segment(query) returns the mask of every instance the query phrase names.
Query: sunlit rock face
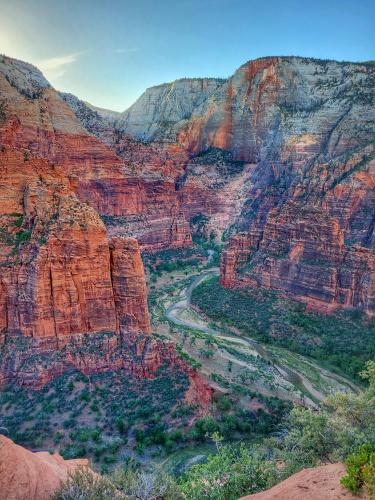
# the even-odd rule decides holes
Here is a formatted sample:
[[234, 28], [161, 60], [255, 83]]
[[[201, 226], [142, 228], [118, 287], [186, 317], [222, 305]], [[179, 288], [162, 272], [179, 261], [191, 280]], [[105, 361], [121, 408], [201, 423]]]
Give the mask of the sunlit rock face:
[[132, 137], [143, 140], [164, 141], [169, 140], [175, 143], [176, 126], [189, 121], [197, 108], [201, 105], [222, 86], [225, 80], [212, 78], [192, 79], [186, 78], [170, 83], [158, 85], [147, 89], [137, 101], [126, 111], [120, 117], [117, 122], [117, 127]]
[[[187, 154], [178, 146], [151, 148], [138, 146], [138, 142], [118, 134], [111, 123], [74, 96], [58, 93], [48, 83], [37, 69], [25, 63], [2, 56], [0, 60], [0, 132], [1, 144], [21, 150], [26, 150], [26, 154], [37, 155], [62, 168], [78, 198], [92, 207], [103, 217], [111, 218], [115, 223], [117, 217], [125, 218], [119, 233], [124, 236], [137, 236], [142, 246], [151, 249], [186, 246], [192, 243], [188, 222], [184, 219], [174, 187], [176, 175], [181, 174]], [[145, 176], [138, 172], [138, 168], [145, 171]]]
[[[147, 304], [147, 290], [138, 240], [150, 249], [184, 245], [191, 244], [190, 228], [179, 207], [173, 176], [166, 180], [158, 173], [142, 180], [137, 174], [129, 158], [127, 163], [98, 136], [105, 133], [109, 144], [113, 146], [113, 130], [105, 123], [99, 128], [96, 111], [92, 111], [90, 124], [80, 120], [70, 105], [48, 83], [37, 69], [25, 63], [1, 55], [0, 60], [0, 368], [0, 387], [11, 382], [38, 388], [68, 370], [77, 369], [87, 374], [109, 370], [123, 370], [141, 377], [151, 377], [164, 363], [179, 365], [190, 378], [189, 400], [207, 405], [212, 395], [209, 385], [178, 356], [172, 344], [166, 344], [152, 337]], [[167, 150], [164, 156], [150, 152], [135, 151], [134, 143], [128, 154], [143, 159], [151, 156], [156, 172], [173, 171], [174, 164]], [[115, 217], [128, 218], [120, 231], [107, 231], [104, 221]], [[170, 147], [177, 161], [181, 163], [181, 146]], [[82, 107], [80, 117], [86, 116], [86, 108]]]
[[[0, 60], [0, 170], [1, 174], [0, 189], [0, 259], [2, 272], [0, 278], [0, 329], [10, 335], [22, 335], [35, 338], [60, 338], [104, 330], [118, 331], [123, 318], [129, 317], [126, 325], [127, 331], [149, 333], [147, 294], [138, 243], [123, 236], [110, 244], [103, 222], [94, 207], [96, 200], [101, 199], [100, 206], [105, 205], [103, 192], [93, 189], [88, 200], [79, 197], [87, 182], [103, 178], [124, 179], [121, 160], [101, 141], [89, 133], [80, 123], [70, 108], [50, 86], [38, 70], [30, 65], [2, 56]], [[121, 249], [122, 261], [111, 257], [111, 249], [114, 256], [117, 248]], [[117, 205], [115, 201], [107, 209], [114, 210]], [[119, 293], [122, 298], [121, 306], [117, 298]]]
[[87, 459], [79, 459], [65, 460], [57, 453], [51, 454], [48, 452], [38, 452], [34, 453], [16, 444], [5, 436], [0, 435], [0, 489], [3, 498], [18, 500], [26, 499], [31, 500], [49, 500], [60, 486], [61, 481], [66, 481], [70, 474], [80, 467], [88, 468], [89, 463]]
[[[248, 161], [275, 160], [284, 161], [293, 154], [293, 160], [302, 162], [316, 153], [333, 156], [373, 140], [374, 114], [374, 66], [369, 64], [342, 63], [295, 57], [270, 57], [247, 62], [227, 80], [183, 80], [148, 89], [130, 109], [118, 121], [119, 129], [123, 128], [128, 134], [137, 137], [136, 129], [140, 123], [147, 140], [174, 140], [186, 146], [190, 152], [201, 152], [210, 147], [216, 147], [231, 151], [237, 159]], [[152, 129], [152, 134], [146, 133]]]
[[[147, 307], [147, 295], [138, 241], [128, 238], [118, 238], [112, 242], [108, 241], [104, 225], [97, 213], [90, 207], [81, 203], [71, 189], [69, 181], [60, 169], [54, 168], [45, 160], [31, 156], [26, 160], [21, 152], [5, 147], [0, 156], [0, 171], [2, 175], [1, 194], [4, 201], [0, 210], [0, 222], [1, 226], [0, 251], [2, 270], [0, 282], [2, 292], [0, 300], [0, 326], [11, 335], [20, 334], [37, 338], [46, 337], [61, 337], [102, 330], [119, 331], [120, 318], [130, 317], [126, 324], [127, 330], [149, 332], [149, 323]], [[121, 253], [121, 259], [115, 258], [117, 252]], [[116, 299], [120, 295], [121, 303]]]

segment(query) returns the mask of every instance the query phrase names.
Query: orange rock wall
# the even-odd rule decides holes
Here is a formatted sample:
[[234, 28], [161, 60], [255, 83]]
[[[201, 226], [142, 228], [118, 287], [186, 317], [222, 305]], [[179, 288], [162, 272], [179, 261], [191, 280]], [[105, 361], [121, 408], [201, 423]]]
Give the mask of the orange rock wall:
[[[6, 203], [2, 204], [0, 215], [1, 230], [3, 236], [0, 240], [0, 254], [2, 258], [0, 320], [1, 329], [12, 335], [21, 334], [33, 337], [61, 337], [103, 330], [118, 330], [118, 316], [124, 318], [129, 314], [129, 328], [149, 333], [149, 323], [147, 307], [147, 294], [138, 244], [135, 240], [117, 238], [113, 248], [120, 248], [120, 257], [111, 258], [105, 227], [95, 211], [87, 205], [81, 204], [69, 187], [69, 180], [63, 177], [61, 171], [53, 170], [46, 160], [30, 157], [26, 162], [22, 153], [6, 148], [0, 153], [1, 191]], [[27, 236], [27, 240], [16, 243], [19, 234]], [[14, 227], [14, 220], [23, 222], [19, 228]]]

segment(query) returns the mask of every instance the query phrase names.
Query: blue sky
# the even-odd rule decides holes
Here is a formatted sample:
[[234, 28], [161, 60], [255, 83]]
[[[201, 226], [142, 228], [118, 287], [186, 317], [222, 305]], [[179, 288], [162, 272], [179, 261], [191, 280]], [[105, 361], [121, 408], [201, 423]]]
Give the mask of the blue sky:
[[183, 77], [209, 76], [228, 77], [246, 60], [269, 55], [296, 55], [357, 61], [375, 59], [375, 0], [315, 0], [311, 2], [291, 0], [279, 1], [271, 0], [85, 0], [0, 0], [0, 52], [32, 63], [41, 68], [46, 76], [57, 89], [71, 92], [95, 105], [123, 111], [149, 86]]

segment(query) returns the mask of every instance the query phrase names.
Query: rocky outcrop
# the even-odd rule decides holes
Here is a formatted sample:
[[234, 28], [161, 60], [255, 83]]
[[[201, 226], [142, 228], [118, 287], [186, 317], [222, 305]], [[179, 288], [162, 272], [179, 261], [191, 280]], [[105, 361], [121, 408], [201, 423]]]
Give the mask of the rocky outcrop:
[[241, 500], [299, 500], [302, 498], [305, 500], [316, 500], [320, 499], [329, 500], [351, 499], [360, 498], [365, 499], [370, 497], [364, 493], [354, 496], [340, 484], [340, 479], [345, 475], [346, 471], [344, 464], [331, 464], [303, 470], [295, 474], [268, 490], [263, 492], [250, 495], [242, 498]]
[[[105, 219], [122, 217], [120, 234], [127, 236], [140, 236], [140, 243], [149, 249], [190, 245], [191, 237], [188, 222], [181, 220], [181, 211], [174, 187], [175, 177], [181, 169], [182, 147], [141, 148], [133, 141], [129, 141], [116, 132], [112, 124], [73, 96], [57, 93], [48, 83], [37, 69], [19, 61], [1, 55], [0, 62], [0, 145], [24, 151], [25, 155], [38, 156], [61, 168], [78, 198], [92, 207]], [[146, 175], [142, 176], [137, 170], [145, 164]], [[168, 171], [172, 173], [167, 180], [162, 176]]]
[[1, 288], [0, 327], [10, 335], [22, 335], [36, 338], [47, 337], [61, 337], [104, 330], [119, 331], [119, 324], [126, 324], [127, 330], [149, 332], [149, 321], [147, 307], [147, 294], [138, 244], [135, 240], [117, 239], [112, 245], [112, 259], [104, 225], [95, 211], [87, 205], [80, 203], [60, 170], [55, 169], [46, 161], [30, 156], [26, 162], [23, 153], [7, 148], [0, 154], [1, 194], [4, 201], [0, 209], [0, 222], [1, 226], [0, 249], [2, 272], [0, 279]]
[[[337, 155], [357, 146], [373, 141], [374, 101], [374, 68], [371, 64], [341, 63], [332, 61], [295, 57], [269, 57], [247, 62], [237, 70], [233, 76], [226, 80], [183, 80], [148, 89], [126, 113], [123, 126], [130, 135], [145, 133], [147, 139], [170, 140], [175, 138], [191, 152], [198, 153], [214, 147], [231, 151], [237, 159], [254, 162], [291, 158], [301, 164], [314, 154], [323, 153], [330, 156]], [[199, 90], [199, 82], [207, 87]], [[354, 127], [358, 133], [353, 134]]]
[[[229, 288], [252, 286], [260, 286], [279, 290], [307, 303], [313, 308], [327, 313], [339, 307], [359, 308], [371, 316], [375, 313], [375, 279], [374, 228], [373, 224], [375, 204], [373, 189], [375, 182], [375, 161], [372, 145], [340, 165], [340, 177], [332, 180], [331, 173], [323, 172], [323, 182], [319, 185], [315, 176], [308, 179], [305, 185], [299, 183], [293, 190], [292, 199], [288, 199], [271, 209], [267, 207], [267, 216], [263, 222], [260, 216], [261, 210], [251, 225], [248, 233], [234, 237], [222, 255], [221, 272], [221, 284]], [[262, 203], [269, 203], [266, 197]], [[326, 166], [320, 165], [321, 172]]]
[[79, 467], [89, 468], [87, 459], [64, 460], [59, 454], [55, 453], [52, 455], [48, 452], [38, 452], [34, 453], [16, 444], [6, 437], [0, 434], [0, 498], [4, 500], [49, 500], [53, 494], [59, 487], [61, 482], [66, 480], [70, 474]]
[[176, 124], [186, 123], [191, 117], [195, 109], [205, 102], [226, 80], [213, 78], [191, 79], [187, 78], [149, 88], [128, 110], [123, 113], [117, 123], [117, 127], [133, 137], [144, 140], [169, 140], [175, 143], [175, 130]]
[[146, 333], [151, 333], [151, 328], [148, 314], [147, 297], [147, 292], [144, 274], [144, 270], [137, 240], [130, 238], [124, 238], [114, 237], [110, 243], [110, 264], [112, 284], [117, 317], [117, 329], [124, 332], [133, 331], [140, 331]]

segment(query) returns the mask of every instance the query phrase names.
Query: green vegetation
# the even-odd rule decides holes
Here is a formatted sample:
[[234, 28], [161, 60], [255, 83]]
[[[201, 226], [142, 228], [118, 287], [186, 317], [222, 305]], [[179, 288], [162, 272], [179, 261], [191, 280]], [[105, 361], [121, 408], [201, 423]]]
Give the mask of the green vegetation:
[[217, 443], [217, 453], [209, 457], [207, 463], [194, 466], [187, 472], [180, 483], [181, 490], [186, 497], [193, 500], [207, 499], [218, 500], [236, 499], [245, 493], [261, 491], [274, 483], [277, 476], [275, 464], [267, 460], [266, 450], [259, 447], [247, 449], [243, 443], [238, 447], [220, 445], [220, 435], [213, 436]]
[[143, 471], [133, 462], [130, 461], [122, 467], [117, 469], [109, 475], [102, 477], [94, 476], [89, 470], [82, 468], [76, 469], [61, 485], [52, 498], [52, 500], [113, 500], [113, 498], [125, 498], [131, 500], [180, 500], [184, 499], [175, 481], [159, 467], [154, 467], [148, 471]]
[[[305, 467], [310, 467], [322, 463], [344, 460], [359, 447], [367, 453], [356, 460], [355, 464], [365, 461], [365, 467], [360, 469], [364, 474], [363, 485], [372, 487], [373, 475], [373, 459], [370, 452], [375, 444], [375, 362], [371, 361], [361, 376], [369, 381], [369, 387], [359, 395], [349, 394], [334, 394], [325, 401], [321, 410], [317, 411], [299, 407], [293, 409], [288, 420], [285, 424], [284, 437], [267, 439], [257, 446], [253, 446], [249, 449], [244, 446], [222, 445], [218, 435], [214, 436], [218, 447], [218, 454], [209, 457], [207, 463], [193, 466], [179, 481], [180, 487], [188, 499], [208, 498], [214, 500], [228, 500], [235, 499], [242, 495], [252, 493], [268, 487]], [[283, 467], [276, 468], [277, 461], [283, 463]], [[349, 464], [354, 462], [349, 459]], [[252, 477], [252, 482], [247, 481]]]
[[0, 403], [1, 425], [7, 429], [9, 436], [17, 443], [36, 449], [58, 449], [65, 458], [89, 457], [105, 471], [112, 463], [118, 462], [122, 453], [129, 453], [134, 447], [141, 456], [145, 447], [157, 445], [166, 445], [172, 450], [182, 439], [180, 429], [185, 430], [192, 415], [188, 412], [172, 417], [174, 409], [180, 407], [189, 384], [187, 375], [177, 368], [163, 366], [153, 379], [141, 379], [126, 373], [116, 372], [99, 373], [88, 377], [77, 372], [67, 373], [49, 383], [38, 391], [30, 390], [8, 385], [0, 394]]
[[201, 248], [189, 247], [190, 248], [173, 249], [163, 250], [155, 253], [143, 252], [142, 257], [144, 264], [149, 271], [159, 276], [162, 272], [170, 272], [187, 269], [193, 267], [195, 267], [206, 259], [206, 253]]
[[184, 351], [183, 350], [181, 345], [177, 344], [176, 346], [176, 350], [179, 354], [181, 358], [185, 360], [193, 369], [197, 369], [201, 368], [202, 365], [191, 357], [189, 354]]
[[[243, 443], [236, 445], [223, 443], [223, 437], [216, 431], [212, 421], [206, 420], [204, 426], [215, 442], [216, 452], [209, 455], [206, 462], [193, 465], [180, 477], [174, 478], [168, 475], [161, 466], [149, 466], [145, 471], [129, 461], [122, 467], [102, 478], [96, 478], [86, 471], [78, 471], [63, 484], [55, 496], [55, 500], [72, 500], [76, 498], [109, 500], [115, 496], [116, 490], [130, 499], [175, 499], [200, 500], [204, 498], [210, 500], [234, 500], [243, 495], [261, 491], [286, 478], [302, 468], [339, 460], [346, 460], [348, 473], [341, 482], [353, 492], [359, 492], [364, 487], [370, 495], [374, 495], [375, 439], [375, 361], [368, 363], [362, 375], [369, 383], [368, 388], [359, 395], [349, 394], [338, 394], [328, 397], [321, 410], [317, 411], [299, 407], [292, 410], [282, 433], [250, 447]], [[228, 406], [227, 400], [223, 399], [220, 404], [220, 408], [225, 411]]]
[[356, 494], [360, 492], [363, 487], [371, 497], [375, 494], [375, 444], [366, 444], [361, 446], [357, 452], [349, 456], [346, 461], [347, 471], [347, 475], [341, 479], [341, 484], [347, 488], [353, 493]]
[[326, 364], [332, 369], [338, 369], [345, 374], [355, 378], [367, 360], [375, 357], [375, 321], [365, 317], [357, 312], [341, 312], [330, 315], [322, 315], [315, 313], [307, 312], [304, 304], [280, 297], [275, 292], [262, 289], [250, 289], [243, 291], [235, 291], [225, 289], [219, 285], [219, 279], [215, 277], [200, 284], [192, 293], [192, 303], [197, 306], [212, 319], [239, 329], [247, 335], [263, 342], [283, 347], [303, 355], [312, 357]]
[[[67, 373], [51, 382], [38, 391], [9, 386], [0, 393], [1, 426], [6, 428], [9, 436], [16, 442], [33, 449], [57, 449], [65, 459], [89, 457], [101, 472], [109, 470], [125, 456], [135, 455], [140, 458], [146, 453], [152, 456], [167, 455], [178, 449], [206, 442], [214, 431], [218, 431], [229, 441], [243, 439], [254, 441], [279, 431], [290, 405], [273, 398], [263, 398], [264, 405], [256, 409], [247, 409], [240, 406], [235, 396], [216, 397], [210, 410], [210, 415], [198, 418], [197, 413], [198, 407], [185, 404], [183, 400], [189, 384], [187, 376], [180, 369], [163, 366], [153, 379], [141, 379], [125, 373], [111, 372], [96, 374], [87, 377], [78, 372]], [[191, 364], [197, 364], [191, 357]]]

